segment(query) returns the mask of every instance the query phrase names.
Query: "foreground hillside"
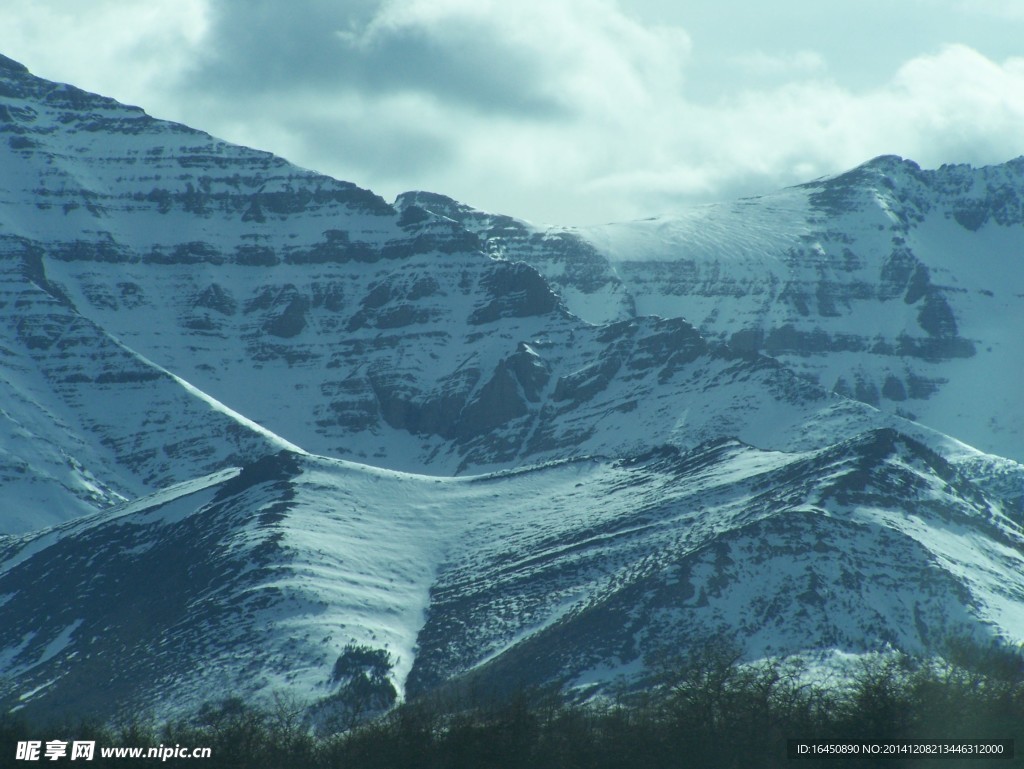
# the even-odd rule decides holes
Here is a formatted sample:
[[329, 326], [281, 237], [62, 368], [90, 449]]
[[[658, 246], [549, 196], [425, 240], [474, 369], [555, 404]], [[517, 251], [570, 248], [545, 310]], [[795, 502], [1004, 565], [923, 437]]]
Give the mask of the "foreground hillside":
[[170, 715], [229, 692], [258, 703], [283, 693], [330, 710], [353, 707], [351, 681], [369, 675], [383, 704], [466, 681], [489, 692], [553, 684], [585, 696], [644, 686], [664, 658], [714, 635], [733, 639], [745, 659], [799, 655], [828, 664], [832, 656], [896, 650], [919, 655], [937, 651], [954, 636], [1007, 646], [1023, 642], [1024, 531], [940, 456], [892, 430], [880, 430], [818, 450], [794, 453], [766, 451], [735, 441], [712, 442], [685, 453], [670, 447], [627, 460], [590, 458], [511, 473], [453, 479], [418, 477], [287, 451], [38, 533], [0, 541], [0, 638], [4, 675], [1, 695], [8, 706], [27, 713], [86, 712], [106, 718], [139, 708]]

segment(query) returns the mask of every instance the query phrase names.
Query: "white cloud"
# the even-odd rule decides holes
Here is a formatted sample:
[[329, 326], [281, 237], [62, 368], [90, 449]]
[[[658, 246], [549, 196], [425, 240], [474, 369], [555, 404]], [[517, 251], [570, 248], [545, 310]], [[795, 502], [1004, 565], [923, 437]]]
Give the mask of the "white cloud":
[[657, 205], [656, 189], [664, 192], [663, 202], [693, 195], [751, 191], [759, 182], [764, 190], [843, 170], [879, 154], [895, 153], [910, 157], [930, 167], [946, 162], [997, 163], [1021, 153], [1024, 121], [1024, 59], [1013, 59], [1000, 65], [963, 46], [950, 46], [937, 53], [908, 61], [888, 82], [865, 92], [855, 92], [829, 81], [806, 80], [770, 89], [744, 92], [711, 107], [681, 102], [674, 106], [685, 129], [674, 133], [667, 126], [647, 138], [648, 146], [662, 144], [662, 153], [675, 157], [675, 162], [659, 170], [651, 161], [606, 175], [599, 184], [611, 194], [620, 189], [624, 199], [636, 194], [649, 205]]
[[35, 0], [30, 3], [9, 3], [0, 8], [0, 29], [4, 30], [3, 53], [24, 63], [36, 74], [115, 97], [122, 101], [154, 108], [154, 102], [160, 104], [163, 90], [188, 68], [192, 54], [203, 38], [206, 26], [207, 0], [148, 0], [142, 3], [131, 0], [92, 0], [87, 3], [62, 0]]
[[945, 153], [973, 155], [977, 161], [995, 160], [993, 149], [1019, 146], [1024, 126], [1024, 58], [1015, 58], [999, 64], [964, 46], [948, 46], [937, 55], [918, 58], [906, 64], [896, 75], [885, 105], [904, 119], [907, 139], [920, 145], [924, 153], [933, 157]]

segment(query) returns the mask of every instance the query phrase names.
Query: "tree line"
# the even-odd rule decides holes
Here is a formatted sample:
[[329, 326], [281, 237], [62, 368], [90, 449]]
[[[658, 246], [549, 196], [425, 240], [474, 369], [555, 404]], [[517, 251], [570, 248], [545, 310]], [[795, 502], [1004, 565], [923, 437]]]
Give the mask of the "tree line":
[[404, 769], [649, 769], [761, 767], [856, 769], [863, 767], [1024, 767], [1024, 741], [1015, 757], [971, 761], [869, 756], [793, 759], [787, 754], [787, 740], [820, 743], [848, 741], [894, 743], [913, 740], [1006, 740], [1024, 736], [1024, 668], [1018, 653], [955, 642], [942, 661], [914, 659], [895, 653], [862, 658], [842, 680], [817, 680], [806, 666], [791, 661], [741, 664], [740, 655], [726, 643], [712, 644], [684, 658], [661, 662], [658, 680], [641, 692], [625, 692], [613, 700], [573, 702], [556, 691], [523, 691], [501, 699], [455, 692], [404, 703], [365, 723], [332, 733], [313, 727], [306, 708], [281, 698], [260, 708], [235, 698], [204, 706], [194, 715], [159, 724], [137, 719], [113, 725], [30, 723], [14, 714], [0, 717], [0, 766], [31, 766], [14, 760], [17, 743], [68, 735], [102, 745], [210, 747], [211, 759], [102, 759], [98, 753], [92, 762], [40, 761], [47, 765], [200, 767], [215, 768]]

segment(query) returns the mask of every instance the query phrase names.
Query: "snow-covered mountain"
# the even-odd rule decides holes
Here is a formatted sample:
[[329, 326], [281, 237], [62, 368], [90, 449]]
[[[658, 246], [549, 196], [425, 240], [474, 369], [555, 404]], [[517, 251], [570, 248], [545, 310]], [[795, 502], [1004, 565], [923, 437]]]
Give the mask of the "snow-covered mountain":
[[[31, 381], [10, 384], [37, 412], [63, 414], [74, 435], [99, 444], [72, 464], [58, 450], [69, 443], [64, 434], [48, 437], [50, 419], [11, 410], [12, 427], [54, 446], [47, 477], [29, 471], [31, 486], [50, 496], [23, 502], [46, 522], [82, 512], [54, 501], [76, 482], [61, 475], [62, 463], [81, 465], [95, 478], [85, 487], [111, 490], [96, 503], [189, 479], [259, 455], [267, 438], [209, 404], [211, 398], [301, 449], [412, 471], [446, 473], [499, 469], [587, 453], [617, 454], [663, 443], [687, 446], [728, 434], [767, 448], [819, 447], [848, 432], [848, 419], [879, 423], [872, 411], [809, 386], [769, 360], [710, 346], [683, 318], [635, 317], [598, 327], [570, 314], [550, 284], [512, 253], [495, 260], [471, 230], [402, 199], [396, 208], [352, 185], [295, 168], [272, 156], [226, 144], [194, 130], [151, 119], [139, 110], [38, 79], [8, 64], [2, 249], [11, 299], [4, 306], [6, 343]], [[572, 238], [541, 239], [538, 249], [573, 262]], [[161, 377], [185, 406], [160, 407], [149, 383]], [[7, 531], [32, 528], [29, 516], [4, 516]], [[219, 412], [226, 436], [208, 427], [205, 412]], [[591, 252], [582, 249], [580, 274], [588, 268]], [[184, 389], [164, 371], [193, 385]], [[134, 411], [129, 392], [142, 393]], [[20, 454], [9, 463], [25, 469]]]
[[385, 682], [399, 694], [415, 695], [469, 676], [488, 690], [555, 682], [584, 694], [643, 682], [669, 654], [723, 632], [742, 641], [751, 656], [900, 649], [926, 653], [953, 635], [1014, 644], [1024, 641], [1024, 532], [942, 458], [921, 444], [884, 428], [820, 450], [779, 453], [724, 439], [684, 452], [670, 447], [625, 460], [594, 458], [557, 462], [521, 471], [465, 478], [416, 476], [287, 451], [53, 528], [0, 542], [0, 640], [4, 701], [28, 713], [85, 712], [105, 717], [142, 707], [166, 714], [197, 705], [213, 693], [232, 692], [254, 701], [285, 690], [326, 705], [374, 660], [385, 666]]
[[1019, 330], [1024, 310], [1024, 157], [993, 167], [946, 166], [925, 171], [911, 161], [881, 156], [847, 173], [755, 198], [696, 208], [674, 216], [573, 230], [532, 228], [525, 223], [483, 214], [438, 195], [413, 198], [476, 231], [494, 253], [509, 253], [535, 267], [558, 287], [570, 311], [595, 322], [651, 314], [689, 319], [709, 341], [767, 354], [823, 387], [920, 422], [986, 450], [1024, 461], [1024, 404], [1018, 383], [1024, 378], [1024, 337]]
[[[770, 196], [658, 220], [578, 231], [538, 228], [427, 192], [405, 193], [391, 205], [370, 192], [85, 92], [37, 78], [16, 62], [0, 58], [0, 530], [0, 703], [27, 711], [112, 713], [141, 703], [168, 714], [226, 692], [258, 696], [284, 690], [344, 711], [351, 681], [367, 675], [378, 706], [469, 678], [495, 688], [554, 682], [583, 693], [643, 683], [655, 659], [702, 636], [733, 634], [749, 656], [937, 650], [951, 633], [1016, 645], [1024, 640], [1022, 405], [1012, 397], [1022, 305], [1014, 244], [1022, 244], [1017, 168], [928, 171], [883, 158], [849, 174]], [[972, 254], [976, 273], [961, 268], [953, 245]], [[1006, 412], [988, 433], [976, 425]], [[964, 397], [975, 379], [981, 398]]]

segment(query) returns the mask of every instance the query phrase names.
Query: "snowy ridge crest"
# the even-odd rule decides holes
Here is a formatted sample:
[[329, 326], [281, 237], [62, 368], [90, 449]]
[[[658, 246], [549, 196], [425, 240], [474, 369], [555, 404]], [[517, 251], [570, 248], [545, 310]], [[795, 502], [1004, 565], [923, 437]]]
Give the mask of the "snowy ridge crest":
[[[741, 639], [751, 658], [838, 649], [855, 654], [894, 648], [925, 654], [953, 635], [1014, 644], [1022, 642], [1015, 574], [1024, 573], [1024, 531], [941, 457], [917, 441], [883, 428], [822, 449], [798, 453], [764, 451], [735, 440], [720, 440], [685, 451], [668, 447], [628, 461], [576, 460], [510, 474], [445, 479], [384, 471], [289, 451], [268, 456], [236, 472], [207, 478], [53, 530], [0, 542], [1, 645], [6, 649], [7, 703], [34, 712], [131, 709], [153, 693], [134, 682], [156, 681], [165, 713], [182, 712], [224, 689], [258, 700], [287, 689], [312, 702], [332, 702], [339, 690], [334, 667], [354, 649], [376, 649], [388, 662], [387, 677], [398, 696], [412, 696], [468, 678], [496, 689], [556, 683], [593, 694], [619, 686], [643, 686], [659, 654], [726, 630]], [[114, 665], [114, 698], [95, 676], [110, 676]], [[47, 622], [58, 594], [64, 610]], [[180, 669], [203, 671], [183, 680]]]

